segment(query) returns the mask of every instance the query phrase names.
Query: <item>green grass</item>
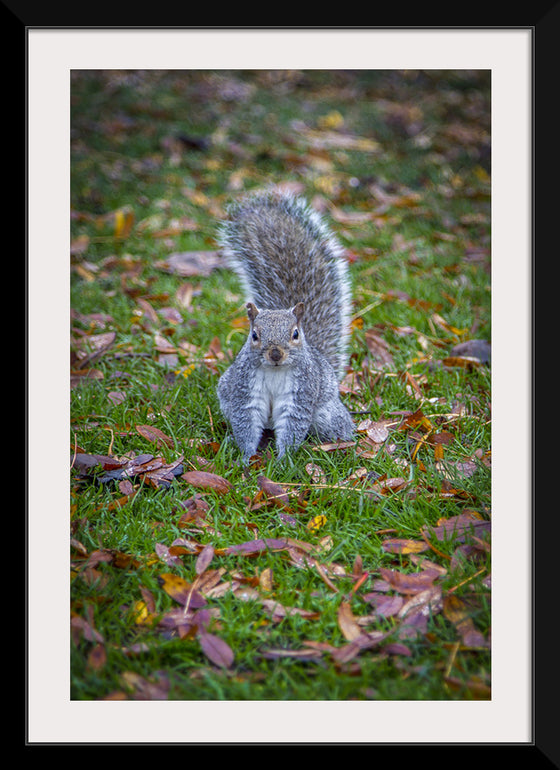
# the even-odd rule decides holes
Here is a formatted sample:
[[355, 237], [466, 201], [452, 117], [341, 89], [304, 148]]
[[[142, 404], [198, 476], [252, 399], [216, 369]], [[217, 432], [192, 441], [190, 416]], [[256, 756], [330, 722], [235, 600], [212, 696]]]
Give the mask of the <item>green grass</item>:
[[[73, 379], [71, 451], [120, 457], [149, 453], [170, 463], [183, 456], [183, 470], [210, 470], [232, 484], [227, 494], [198, 490], [178, 475], [168, 489], [154, 489], [144, 477], [134, 479], [135, 495], [118, 507], [122, 489], [71, 473], [72, 615], [77, 626], [85, 621], [101, 636], [75, 630], [72, 643], [72, 699], [159, 697], [144, 684], [161, 685], [164, 698], [184, 700], [450, 700], [489, 696], [490, 648], [465, 644], [445, 602], [456, 596], [478, 632], [490, 639], [490, 555], [483, 549], [462, 553], [460, 541], [430, 538], [431, 548], [418, 555], [392, 553], [383, 546], [390, 537], [422, 542], [422, 528], [472, 510], [485, 521], [491, 516], [489, 453], [491, 448], [490, 367], [444, 367], [454, 344], [474, 338], [490, 340], [488, 121], [490, 80], [485, 73], [290, 73], [74, 72], [72, 79], [72, 240], [86, 244], [72, 255], [73, 353], [80, 354], [94, 334], [115, 332], [114, 344], [90, 363], [91, 376]], [[155, 267], [172, 252], [214, 251], [217, 221], [227, 202], [241, 192], [280, 182], [293, 182], [306, 197], [333, 207], [329, 221], [353, 257], [354, 313], [350, 368], [361, 375], [358, 388], [342, 396], [357, 419], [386, 420], [421, 409], [432, 430], [392, 426], [386, 446], [374, 456], [363, 456], [364, 434], [351, 449], [325, 453], [309, 442], [282, 464], [265, 454], [260, 468], [245, 470], [219, 411], [215, 388], [219, 374], [243, 342], [243, 298], [235, 278], [223, 269], [184, 279]], [[436, 607], [415, 639], [398, 637], [403, 625], [397, 617], [378, 617], [362, 628], [389, 634], [381, 644], [341, 662], [331, 652], [347, 645], [337, 614], [342, 603], [349, 602], [355, 619], [374, 613], [368, 598], [385, 567], [413, 576], [424, 557], [447, 569], [439, 581], [444, 608]], [[196, 579], [196, 553], [183, 553], [174, 565], [165, 564], [156, 549], [184, 537], [216, 549], [210, 566], [252, 590], [250, 599], [233, 590], [208, 599], [209, 631], [233, 650], [234, 662], [224, 669], [207, 657], [195, 632], [181, 638], [162, 629], [157, 622], [179, 604], [162, 588], [161, 574], [170, 572], [190, 582]], [[284, 550], [249, 556], [223, 553], [228, 547], [256, 538], [290, 538], [317, 548], [319, 565], [339, 569], [330, 587], [317, 570], [297, 567]], [[331, 131], [379, 143], [379, 150], [311, 145], [299, 127], [302, 121], [324, 138]], [[288, 487], [291, 510], [256, 505], [259, 474]], [[183, 504], [197, 494], [208, 503], [203, 526], [182, 524]], [[367, 331], [373, 330], [387, 343], [393, 362], [381, 369], [367, 346]], [[269, 657], [270, 650], [301, 651], [307, 642], [331, 645], [319, 658]], [[266, 597], [314, 614], [276, 619], [265, 608]], [[170, 442], [159, 447], [136, 430], [145, 424], [161, 430]], [[137, 624], [138, 604], [148, 596], [153, 600], [152, 623]], [[133, 211], [132, 225], [122, 238], [112, 211]], [[383, 480], [401, 477], [407, 484], [394, 492], [378, 492]], [[225, 355], [213, 365], [204, 364], [204, 356], [217, 341]], [[177, 303], [177, 290], [186, 283], [193, 285], [189, 307]], [[311, 483], [306, 464], [317, 463], [325, 475], [320, 485]], [[176, 349], [176, 359], [166, 362], [157, 343], [164, 339]], [[439, 462], [432, 436], [450, 433]], [[456, 463], [476, 462], [477, 471], [465, 477]], [[107, 559], [88, 569], [85, 564], [99, 550]], [[272, 591], [258, 583], [272, 569]], [[319, 530], [307, 527], [315, 516], [325, 517]], [[367, 476], [353, 486], [348, 478], [362, 470]], [[168, 308], [181, 312], [181, 323], [169, 319]], [[415, 380], [423, 398], [418, 399], [405, 373]], [[358, 213], [369, 216], [355, 224], [345, 217]], [[405, 643], [408, 655], [386, 645]]]

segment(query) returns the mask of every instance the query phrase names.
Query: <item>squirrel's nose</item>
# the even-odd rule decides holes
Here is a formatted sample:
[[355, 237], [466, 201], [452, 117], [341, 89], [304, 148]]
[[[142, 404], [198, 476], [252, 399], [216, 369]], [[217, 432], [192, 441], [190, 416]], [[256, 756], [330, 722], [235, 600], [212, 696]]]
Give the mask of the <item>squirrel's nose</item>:
[[277, 363], [282, 360], [283, 356], [283, 354], [281, 350], [277, 347], [273, 347], [269, 352], [269, 358], [275, 363]]

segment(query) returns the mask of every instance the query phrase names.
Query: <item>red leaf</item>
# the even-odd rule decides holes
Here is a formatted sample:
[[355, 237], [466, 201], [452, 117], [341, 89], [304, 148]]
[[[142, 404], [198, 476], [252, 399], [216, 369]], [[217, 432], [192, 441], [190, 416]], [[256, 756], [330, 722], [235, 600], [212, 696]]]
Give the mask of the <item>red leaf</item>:
[[173, 447], [175, 443], [173, 439], [165, 434], [159, 429], [155, 427], [146, 425], [136, 425], [136, 429], [138, 433], [151, 442], [155, 442], [158, 446], [165, 445], [169, 447]]
[[211, 662], [223, 668], [228, 668], [232, 665], [234, 658], [233, 652], [227, 643], [218, 637], [205, 631], [199, 634], [199, 639], [202, 651]]
[[224, 478], [218, 475], [209, 472], [201, 471], [188, 471], [180, 477], [196, 488], [211, 489], [219, 494], [226, 494], [231, 488], [231, 483]]
[[280, 550], [287, 549], [289, 545], [286, 539], [267, 538], [263, 539], [258, 539], [247, 541], [241, 544], [229, 546], [223, 551], [227, 554], [233, 554], [237, 553], [247, 555], [254, 554], [264, 550]]
[[203, 549], [198, 556], [196, 562], [195, 566], [195, 570], [197, 575], [201, 575], [207, 568], [211, 562], [214, 556], [214, 549], [212, 545], [208, 543]]
[[441, 574], [437, 570], [427, 569], [419, 573], [407, 574], [385, 568], [380, 568], [379, 571], [382, 577], [392, 588], [400, 593], [409, 594], [417, 593], [425, 590], [431, 587], [434, 580]]

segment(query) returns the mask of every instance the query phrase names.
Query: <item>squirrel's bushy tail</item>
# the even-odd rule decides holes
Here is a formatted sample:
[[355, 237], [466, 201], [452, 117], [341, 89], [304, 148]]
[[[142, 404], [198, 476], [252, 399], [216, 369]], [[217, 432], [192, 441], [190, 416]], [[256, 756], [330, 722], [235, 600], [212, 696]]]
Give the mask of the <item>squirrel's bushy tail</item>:
[[225, 257], [243, 282], [247, 301], [251, 301], [260, 309], [288, 309], [302, 301], [305, 306], [303, 325], [307, 341], [324, 354], [341, 376], [346, 362], [351, 306], [349, 272], [342, 247], [318, 214], [303, 199], [273, 192], [250, 196], [233, 205], [228, 212], [230, 218], [221, 225], [220, 237]]

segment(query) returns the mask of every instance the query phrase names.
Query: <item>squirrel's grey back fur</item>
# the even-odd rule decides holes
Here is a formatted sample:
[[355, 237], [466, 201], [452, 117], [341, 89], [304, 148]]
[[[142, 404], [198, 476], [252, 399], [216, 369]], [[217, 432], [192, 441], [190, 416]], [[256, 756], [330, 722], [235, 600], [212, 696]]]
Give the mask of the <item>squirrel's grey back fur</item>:
[[328, 359], [341, 378], [346, 363], [351, 304], [348, 268], [342, 247], [318, 214], [303, 199], [289, 195], [271, 192], [248, 197], [233, 205], [228, 211], [229, 219], [220, 226], [220, 238], [224, 255], [243, 283], [247, 301], [253, 302], [258, 308], [287, 309], [303, 301], [305, 308], [303, 324], [307, 341]]

